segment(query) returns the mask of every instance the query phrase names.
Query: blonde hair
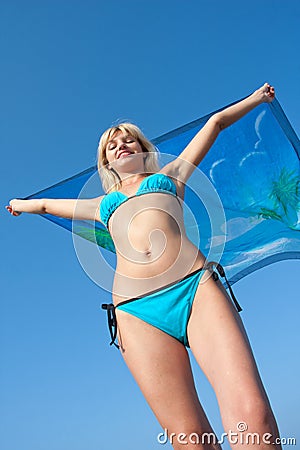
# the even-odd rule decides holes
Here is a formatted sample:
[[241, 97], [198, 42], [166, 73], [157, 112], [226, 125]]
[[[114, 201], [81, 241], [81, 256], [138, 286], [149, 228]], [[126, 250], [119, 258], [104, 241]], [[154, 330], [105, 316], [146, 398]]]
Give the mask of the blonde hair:
[[112, 139], [117, 132], [121, 132], [129, 135], [138, 141], [142, 148], [143, 152], [148, 153], [144, 161], [144, 169], [145, 173], [157, 173], [160, 169], [158, 162], [158, 151], [154, 145], [146, 138], [142, 132], [135, 124], [127, 123], [121, 123], [106, 130], [102, 135], [99, 142], [98, 151], [98, 161], [97, 165], [100, 178], [105, 192], [118, 190], [121, 186], [121, 179], [116, 171], [108, 168], [108, 162], [106, 152], [108, 141]]

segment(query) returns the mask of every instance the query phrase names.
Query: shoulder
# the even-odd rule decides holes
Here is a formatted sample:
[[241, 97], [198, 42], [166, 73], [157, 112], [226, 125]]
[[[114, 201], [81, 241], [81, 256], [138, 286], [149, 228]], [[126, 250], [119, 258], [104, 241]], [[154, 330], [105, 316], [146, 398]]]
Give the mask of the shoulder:
[[181, 165], [178, 157], [175, 160], [169, 163], [162, 168], [159, 172], [167, 176], [172, 179], [176, 187], [177, 195], [183, 199], [184, 195], [185, 185], [185, 181], [181, 174]]

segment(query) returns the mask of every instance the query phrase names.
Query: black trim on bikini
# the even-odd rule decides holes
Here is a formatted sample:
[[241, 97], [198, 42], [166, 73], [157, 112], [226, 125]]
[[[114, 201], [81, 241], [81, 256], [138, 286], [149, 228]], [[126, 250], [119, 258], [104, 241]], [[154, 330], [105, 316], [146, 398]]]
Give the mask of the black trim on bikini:
[[129, 299], [118, 303], [115, 307], [116, 308], [123, 305], [131, 302], [137, 300], [145, 298], [146, 296], [154, 294], [161, 291], [161, 290], [166, 289], [174, 285], [187, 279], [197, 273], [203, 270], [203, 266], [202, 268], [196, 270], [188, 274], [184, 277], [183, 278], [172, 282], [168, 284], [148, 292], [140, 296]]

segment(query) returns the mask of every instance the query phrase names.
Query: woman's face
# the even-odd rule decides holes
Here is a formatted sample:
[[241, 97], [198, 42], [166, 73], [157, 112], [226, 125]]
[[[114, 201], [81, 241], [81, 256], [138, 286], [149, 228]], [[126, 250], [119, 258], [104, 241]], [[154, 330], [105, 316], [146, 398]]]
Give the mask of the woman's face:
[[139, 142], [135, 138], [128, 134], [123, 133], [122, 131], [117, 131], [113, 136], [107, 143], [106, 148], [106, 157], [109, 164], [115, 168], [127, 165], [130, 161], [131, 165], [134, 160], [137, 164], [141, 159], [138, 155], [142, 155], [144, 153], [142, 148]]

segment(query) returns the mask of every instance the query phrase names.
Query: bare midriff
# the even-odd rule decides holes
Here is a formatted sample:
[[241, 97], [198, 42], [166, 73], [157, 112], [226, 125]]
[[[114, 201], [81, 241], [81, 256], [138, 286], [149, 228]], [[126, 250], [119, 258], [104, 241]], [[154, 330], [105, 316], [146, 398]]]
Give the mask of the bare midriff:
[[179, 198], [169, 194], [156, 192], [132, 197], [118, 207], [109, 220], [109, 229], [115, 244], [117, 255], [117, 264], [113, 288], [113, 297], [115, 304], [126, 299], [138, 297], [154, 290], [159, 289], [182, 278], [192, 272], [202, 267], [205, 261], [205, 257], [193, 243], [187, 237], [184, 226], [182, 202]]

